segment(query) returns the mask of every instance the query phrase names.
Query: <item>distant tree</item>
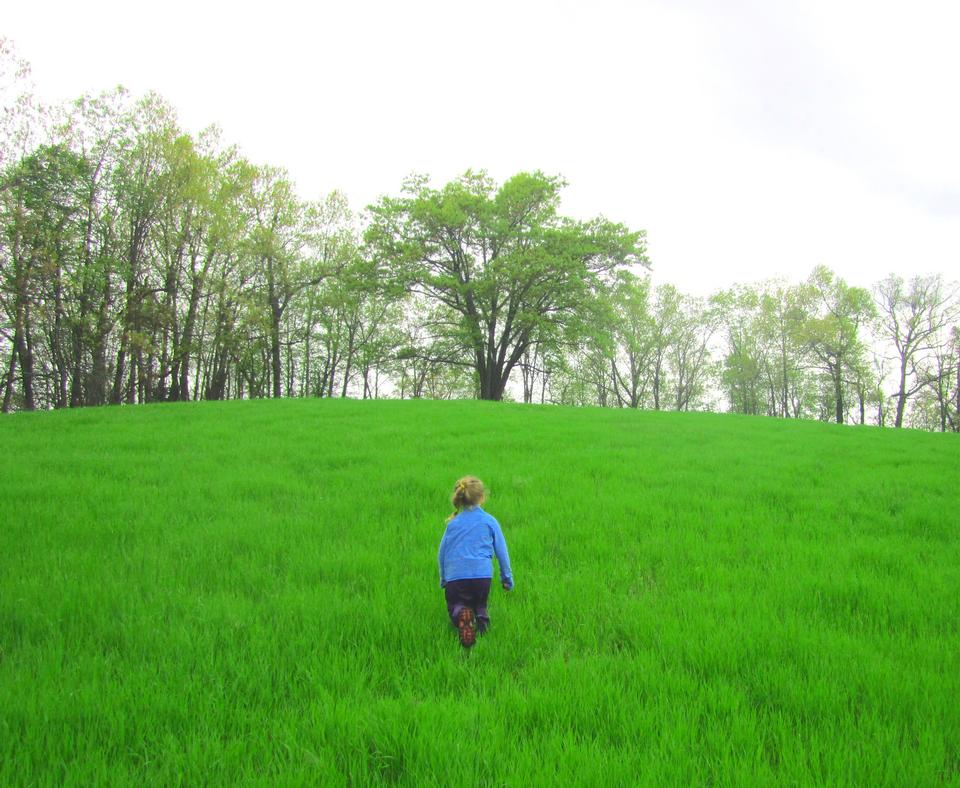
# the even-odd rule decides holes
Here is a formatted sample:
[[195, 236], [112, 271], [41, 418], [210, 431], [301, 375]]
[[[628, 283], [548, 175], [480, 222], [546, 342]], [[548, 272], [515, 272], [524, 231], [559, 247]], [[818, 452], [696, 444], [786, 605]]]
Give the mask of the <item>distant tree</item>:
[[153, 235], [167, 191], [170, 187], [168, 145], [179, 133], [172, 107], [154, 94], [149, 94], [134, 105], [122, 120], [124, 126], [115, 165], [110, 177], [111, 198], [116, 206], [116, 221], [112, 244], [116, 251], [117, 271], [123, 289], [118, 295], [122, 305], [119, 316], [120, 336], [116, 353], [110, 402], [114, 404], [144, 402], [151, 398], [152, 377], [148, 358], [154, 348], [153, 338], [157, 315], [157, 295], [161, 288], [152, 251]]
[[579, 390], [583, 399], [582, 403], [604, 407], [619, 406], [619, 401], [615, 400], [615, 388], [611, 373], [611, 347], [607, 337], [594, 335], [586, 338], [580, 350], [575, 356], [576, 361], [571, 370], [580, 380]]
[[7, 38], [0, 35], [0, 168], [5, 168], [28, 154], [41, 144], [43, 127], [48, 119], [49, 109], [38, 102], [33, 93], [30, 64], [20, 57], [14, 44]]
[[[377, 285], [371, 264], [358, 255], [335, 276], [328, 279], [319, 287], [306, 294], [309, 331], [306, 337], [304, 357], [305, 379], [312, 382], [313, 393], [319, 396], [347, 396], [355, 379], [361, 380], [364, 399], [372, 395], [370, 372], [384, 367], [392, 356], [398, 339], [396, 330], [397, 308], [393, 294]], [[319, 352], [310, 353], [312, 348], [319, 348]]]
[[551, 374], [548, 391], [547, 401], [553, 404], [572, 406], [601, 406], [608, 403], [610, 389], [609, 356], [596, 347], [584, 346], [563, 355]]
[[323, 203], [305, 203], [297, 198], [293, 185], [284, 171], [270, 167], [260, 167], [254, 182], [251, 197], [252, 230], [249, 237], [250, 251], [259, 264], [259, 276], [254, 283], [254, 291], [266, 302], [262, 304], [268, 327], [271, 390], [273, 398], [282, 396], [284, 376], [283, 347], [290, 339], [283, 331], [286, 311], [296, 297], [342, 270], [356, 256], [356, 245], [349, 228], [352, 220], [344, 197], [335, 191]]
[[[0, 212], [0, 285], [3, 289], [0, 320], [0, 348], [9, 355], [4, 364], [3, 413], [14, 407], [16, 383], [20, 381], [20, 406], [32, 409], [36, 404], [34, 358], [35, 354], [34, 327], [39, 295], [36, 291], [42, 272], [33, 247], [46, 244], [42, 237], [50, 237], [49, 229], [41, 227], [37, 212], [43, 212], [44, 193], [43, 152], [35, 152], [39, 144], [39, 125], [44, 120], [46, 109], [36, 104], [29, 82], [30, 65], [19, 57], [12, 42], [0, 36]], [[47, 152], [54, 155], [54, 147]]]
[[116, 306], [122, 263], [125, 257], [121, 228], [122, 224], [114, 174], [121, 164], [123, 152], [131, 143], [130, 123], [133, 114], [125, 90], [118, 89], [95, 97], [83, 96], [69, 107], [62, 128], [64, 143], [90, 163], [83, 186], [82, 239], [77, 262], [76, 285], [72, 299], [72, 365], [70, 406], [101, 405], [108, 401], [114, 329], [123, 319]]
[[711, 307], [701, 299], [683, 295], [680, 300], [680, 308], [672, 333], [672, 341], [669, 347], [668, 360], [672, 378], [673, 404], [675, 410], [686, 411], [700, 404], [713, 374], [713, 367], [709, 345], [719, 323], [719, 311]]
[[862, 425], [866, 423], [866, 406], [875, 404], [876, 396], [880, 384], [875, 375], [874, 367], [865, 348], [863, 353], [859, 354], [849, 370], [847, 381], [851, 392], [856, 399], [858, 423]]
[[743, 286], [737, 286], [714, 296], [713, 302], [720, 314], [719, 318], [727, 346], [721, 378], [733, 411], [748, 413], [765, 413], [770, 416], [799, 417], [806, 407], [804, 361], [805, 348], [798, 339], [798, 326], [802, 318], [799, 302], [799, 289], [776, 280]]
[[869, 399], [876, 408], [876, 425], [882, 427], [887, 425], [889, 399], [884, 390], [884, 383], [888, 376], [891, 368], [889, 359], [879, 352], [871, 351], [872, 379], [875, 386]]
[[712, 305], [719, 312], [726, 342], [726, 350], [722, 364], [720, 381], [732, 412], [753, 415], [761, 414], [763, 405], [763, 352], [758, 339], [756, 329], [758, 306], [758, 295], [754, 287], [737, 286], [728, 290], [716, 293], [711, 298]]
[[803, 319], [803, 311], [801, 307], [802, 288], [788, 285], [778, 280], [762, 283], [759, 290], [759, 321], [757, 326], [765, 357], [764, 376], [767, 382], [768, 400], [768, 413], [775, 416], [799, 418], [803, 414], [805, 403], [803, 392], [809, 385], [804, 372], [804, 344], [796, 338]]
[[269, 347], [269, 374], [272, 396], [276, 398], [283, 396], [283, 330], [285, 313], [293, 298], [311, 284], [310, 272], [305, 269], [302, 253], [305, 243], [305, 208], [296, 197], [293, 185], [284, 171], [273, 167], [259, 167], [250, 194], [249, 210], [252, 221], [248, 242], [250, 255], [260, 263], [257, 267], [259, 275], [254, 281], [252, 291], [263, 313]]
[[563, 364], [562, 354], [555, 343], [549, 343], [537, 341], [524, 352], [519, 365], [521, 372], [523, 391], [523, 401], [528, 404], [537, 401], [542, 404], [546, 402], [548, 389], [551, 383], [552, 377]]
[[[41, 147], [3, 173], [0, 195], [0, 220], [4, 236], [0, 254], [0, 285], [3, 294], [2, 303], [12, 327], [12, 351], [5, 381], [3, 409], [9, 411], [18, 367], [22, 394], [22, 408], [30, 410], [39, 404], [65, 407], [68, 403], [69, 357], [68, 288], [75, 266], [75, 255], [81, 228], [77, 218], [82, 204], [82, 180], [88, 167], [87, 162], [62, 145]], [[41, 398], [37, 388], [38, 379], [44, 384], [46, 391]]]
[[830, 384], [828, 390], [836, 423], [843, 423], [846, 410], [845, 389], [851, 378], [856, 376], [861, 368], [865, 349], [859, 335], [860, 328], [874, 313], [873, 303], [866, 290], [849, 286], [826, 267], [818, 266], [803, 286], [802, 299], [805, 317], [797, 325], [798, 336], [808, 350], [812, 361], [825, 375]]
[[442, 305], [436, 305], [421, 296], [413, 295], [404, 303], [407, 307], [406, 314], [399, 324], [395, 352], [392, 365], [401, 398], [419, 398], [431, 396], [445, 400], [456, 390], [468, 396], [475, 396], [477, 387], [473, 367], [469, 360], [464, 360], [460, 345], [450, 334], [451, 325], [457, 325], [456, 315]]
[[651, 287], [649, 278], [636, 276], [627, 271], [620, 275], [611, 295], [613, 348], [611, 355], [611, 376], [614, 394], [620, 406], [635, 408], [645, 406], [648, 394], [654, 386], [654, 374], [657, 359], [662, 357], [662, 347], [658, 342], [662, 335], [655, 320], [650, 301]]
[[960, 431], [960, 326], [945, 326], [932, 346], [932, 351], [919, 367], [918, 374], [927, 384], [922, 390], [926, 395], [926, 410], [935, 414], [932, 418], [927, 418], [922, 426], [944, 432], [949, 431]]
[[683, 296], [672, 284], [662, 284], [654, 288], [650, 309], [650, 345], [651, 351], [649, 373], [649, 387], [653, 409], [660, 410], [667, 404], [669, 393], [669, 351], [675, 340], [678, 327], [681, 321]]
[[262, 320], [251, 320], [262, 300], [253, 297], [251, 291], [257, 278], [257, 265], [251, 254], [247, 235], [251, 224], [249, 192], [256, 177], [257, 168], [237, 154], [234, 149], [217, 152], [217, 170], [212, 222], [205, 259], [212, 258], [208, 270], [201, 275], [203, 289], [195, 349], [194, 396], [217, 400], [239, 395], [240, 368], [249, 357], [252, 345], [262, 342]]
[[646, 265], [644, 234], [601, 219], [581, 223], [557, 215], [562, 180], [538, 173], [519, 173], [498, 188], [485, 174], [469, 172], [438, 190], [429, 188], [424, 177], [406, 181], [401, 198], [385, 198], [370, 208], [371, 220], [366, 236], [374, 255], [399, 283], [448, 309], [457, 319], [447, 335], [463, 349], [478, 378], [480, 399], [501, 400], [510, 374], [533, 345], [563, 336], [573, 337], [588, 329], [581, 317], [585, 304], [606, 286], [614, 270], [631, 265]]
[[360, 343], [358, 357], [358, 374], [362, 382], [361, 395], [362, 399], [377, 398], [381, 395], [381, 381], [389, 381], [389, 375], [401, 341], [402, 301], [387, 294], [378, 293], [371, 296], [364, 302], [360, 325]]
[[957, 320], [960, 306], [955, 288], [947, 288], [940, 275], [916, 276], [905, 282], [902, 277], [892, 274], [874, 286], [877, 309], [877, 326], [882, 337], [893, 346], [896, 352], [897, 390], [892, 394], [896, 404], [894, 427], [901, 428], [908, 399], [928, 383], [927, 377], [917, 374], [917, 368], [933, 350], [937, 337], [944, 328]]
[[165, 190], [154, 239], [154, 249], [161, 273], [156, 342], [158, 354], [154, 385], [150, 394], [153, 399], [186, 400], [191, 399], [190, 372], [199, 357], [197, 340], [201, 322], [201, 310], [211, 274], [236, 238], [224, 235], [227, 229], [224, 169], [227, 160], [215, 153], [216, 134], [210, 131], [199, 140], [205, 151], [188, 135], [179, 135], [169, 140], [167, 151], [169, 187]]

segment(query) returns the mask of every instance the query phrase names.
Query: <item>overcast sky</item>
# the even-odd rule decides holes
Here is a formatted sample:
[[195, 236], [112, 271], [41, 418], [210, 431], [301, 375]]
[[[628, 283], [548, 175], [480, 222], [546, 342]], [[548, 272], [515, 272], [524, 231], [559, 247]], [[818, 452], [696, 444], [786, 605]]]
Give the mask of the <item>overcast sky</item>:
[[405, 174], [428, 173], [437, 186], [469, 168], [485, 169], [499, 181], [520, 170], [538, 169], [567, 178], [563, 210], [579, 219], [599, 214], [647, 232], [654, 277], [694, 294], [779, 275], [796, 282], [822, 262], [854, 284], [867, 286], [890, 272], [960, 274], [960, 5], [954, 1], [698, 0], [616, 2], [455, 2], [223, 3], [43, 2], [7, 4], [0, 29], [30, 64], [40, 97], [54, 102], [122, 84], [137, 94], [153, 88], [178, 109], [183, 125], [193, 132], [215, 122], [250, 160], [287, 167], [303, 196], [313, 198], [340, 188], [358, 210], [382, 194], [397, 193]]

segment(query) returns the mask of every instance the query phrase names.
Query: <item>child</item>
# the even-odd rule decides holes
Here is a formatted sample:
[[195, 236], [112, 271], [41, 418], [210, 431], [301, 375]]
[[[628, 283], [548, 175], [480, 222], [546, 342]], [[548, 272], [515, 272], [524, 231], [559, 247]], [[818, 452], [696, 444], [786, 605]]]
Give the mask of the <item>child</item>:
[[482, 634], [489, 626], [487, 602], [493, 574], [492, 557], [495, 552], [499, 564], [502, 587], [508, 591], [514, 587], [506, 543], [498, 522], [480, 507], [486, 498], [484, 486], [477, 477], [466, 476], [457, 481], [451, 500], [455, 510], [448, 520], [439, 548], [438, 557], [441, 586], [444, 590], [448, 612], [453, 625], [458, 628], [461, 645], [468, 648], [475, 644], [477, 631]]

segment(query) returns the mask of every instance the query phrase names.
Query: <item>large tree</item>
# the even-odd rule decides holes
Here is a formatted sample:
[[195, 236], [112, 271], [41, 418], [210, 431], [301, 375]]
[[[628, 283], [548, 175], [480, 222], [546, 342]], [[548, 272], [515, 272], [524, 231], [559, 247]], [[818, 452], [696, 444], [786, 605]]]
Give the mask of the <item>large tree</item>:
[[499, 187], [483, 173], [468, 172], [440, 189], [431, 189], [423, 177], [408, 179], [399, 198], [386, 197], [370, 208], [371, 220], [366, 237], [377, 260], [411, 292], [422, 294], [447, 310], [451, 320], [438, 323], [439, 330], [458, 343], [476, 374], [480, 399], [501, 400], [511, 372], [534, 343], [561, 337], [572, 339], [584, 330], [583, 311], [617, 269], [632, 265], [646, 265], [644, 233], [601, 219], [581, 223], [559, 215], [558, 208], [562, 180], [538, 172], [517, 174]]
[[847, 385], [856, 380], [864, 366], [865, 347], [859, 335], [859, 328], [875, 314], [875, 308], [868, 292], [861, 288], [849, 286], [825, 266], [817, 266], [803, 287], [804, 318], [798, 323], [797, 331], [808, 349], [813, 365], [825, 373], [827, 385], [823, 391], [828, 392], [833, 406], [833, 415], [837, 423], [843, 423], [846, 410], [844, 393]]
[[917, 374], [918, 368], [936, 348], [938, 336], [959, 317], [960, 305], [956, 298], [956, 288], [947, 286], [939, 275], [913, 277], [906, 283], [902, 277], [892, 274], [874, 286], [878, 311], [878, 327], [883, 338], [892, 344], [896, 351], [897, 390], [892, 394], [896, 402], [895, 427], [902, 428], [907, 400], [930, 382], [926, 376]]

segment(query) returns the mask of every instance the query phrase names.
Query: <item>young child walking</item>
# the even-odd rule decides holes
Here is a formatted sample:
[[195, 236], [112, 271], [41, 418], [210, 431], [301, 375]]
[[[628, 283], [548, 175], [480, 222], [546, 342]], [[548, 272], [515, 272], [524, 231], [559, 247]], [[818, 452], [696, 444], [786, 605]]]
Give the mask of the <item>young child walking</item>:
[[497, 520], [481, 508], [487, 496], [482, 482], [474, 476], [466, 476], [457, 481], [451, 499], [455, 511], [449, 518], [439, 547], [438, 558], [441, 586], [444, 590], [447, 607], [451, 622], [458, 629], [461, 645], [466, 648], [473, 646], [478, 632], [483, 634], [490, 625], [487, 604], [493, 574], [492, 558], [495, 553], [499, 566], [502, 587], [509, 592], [514, 586], [506, 542]]

